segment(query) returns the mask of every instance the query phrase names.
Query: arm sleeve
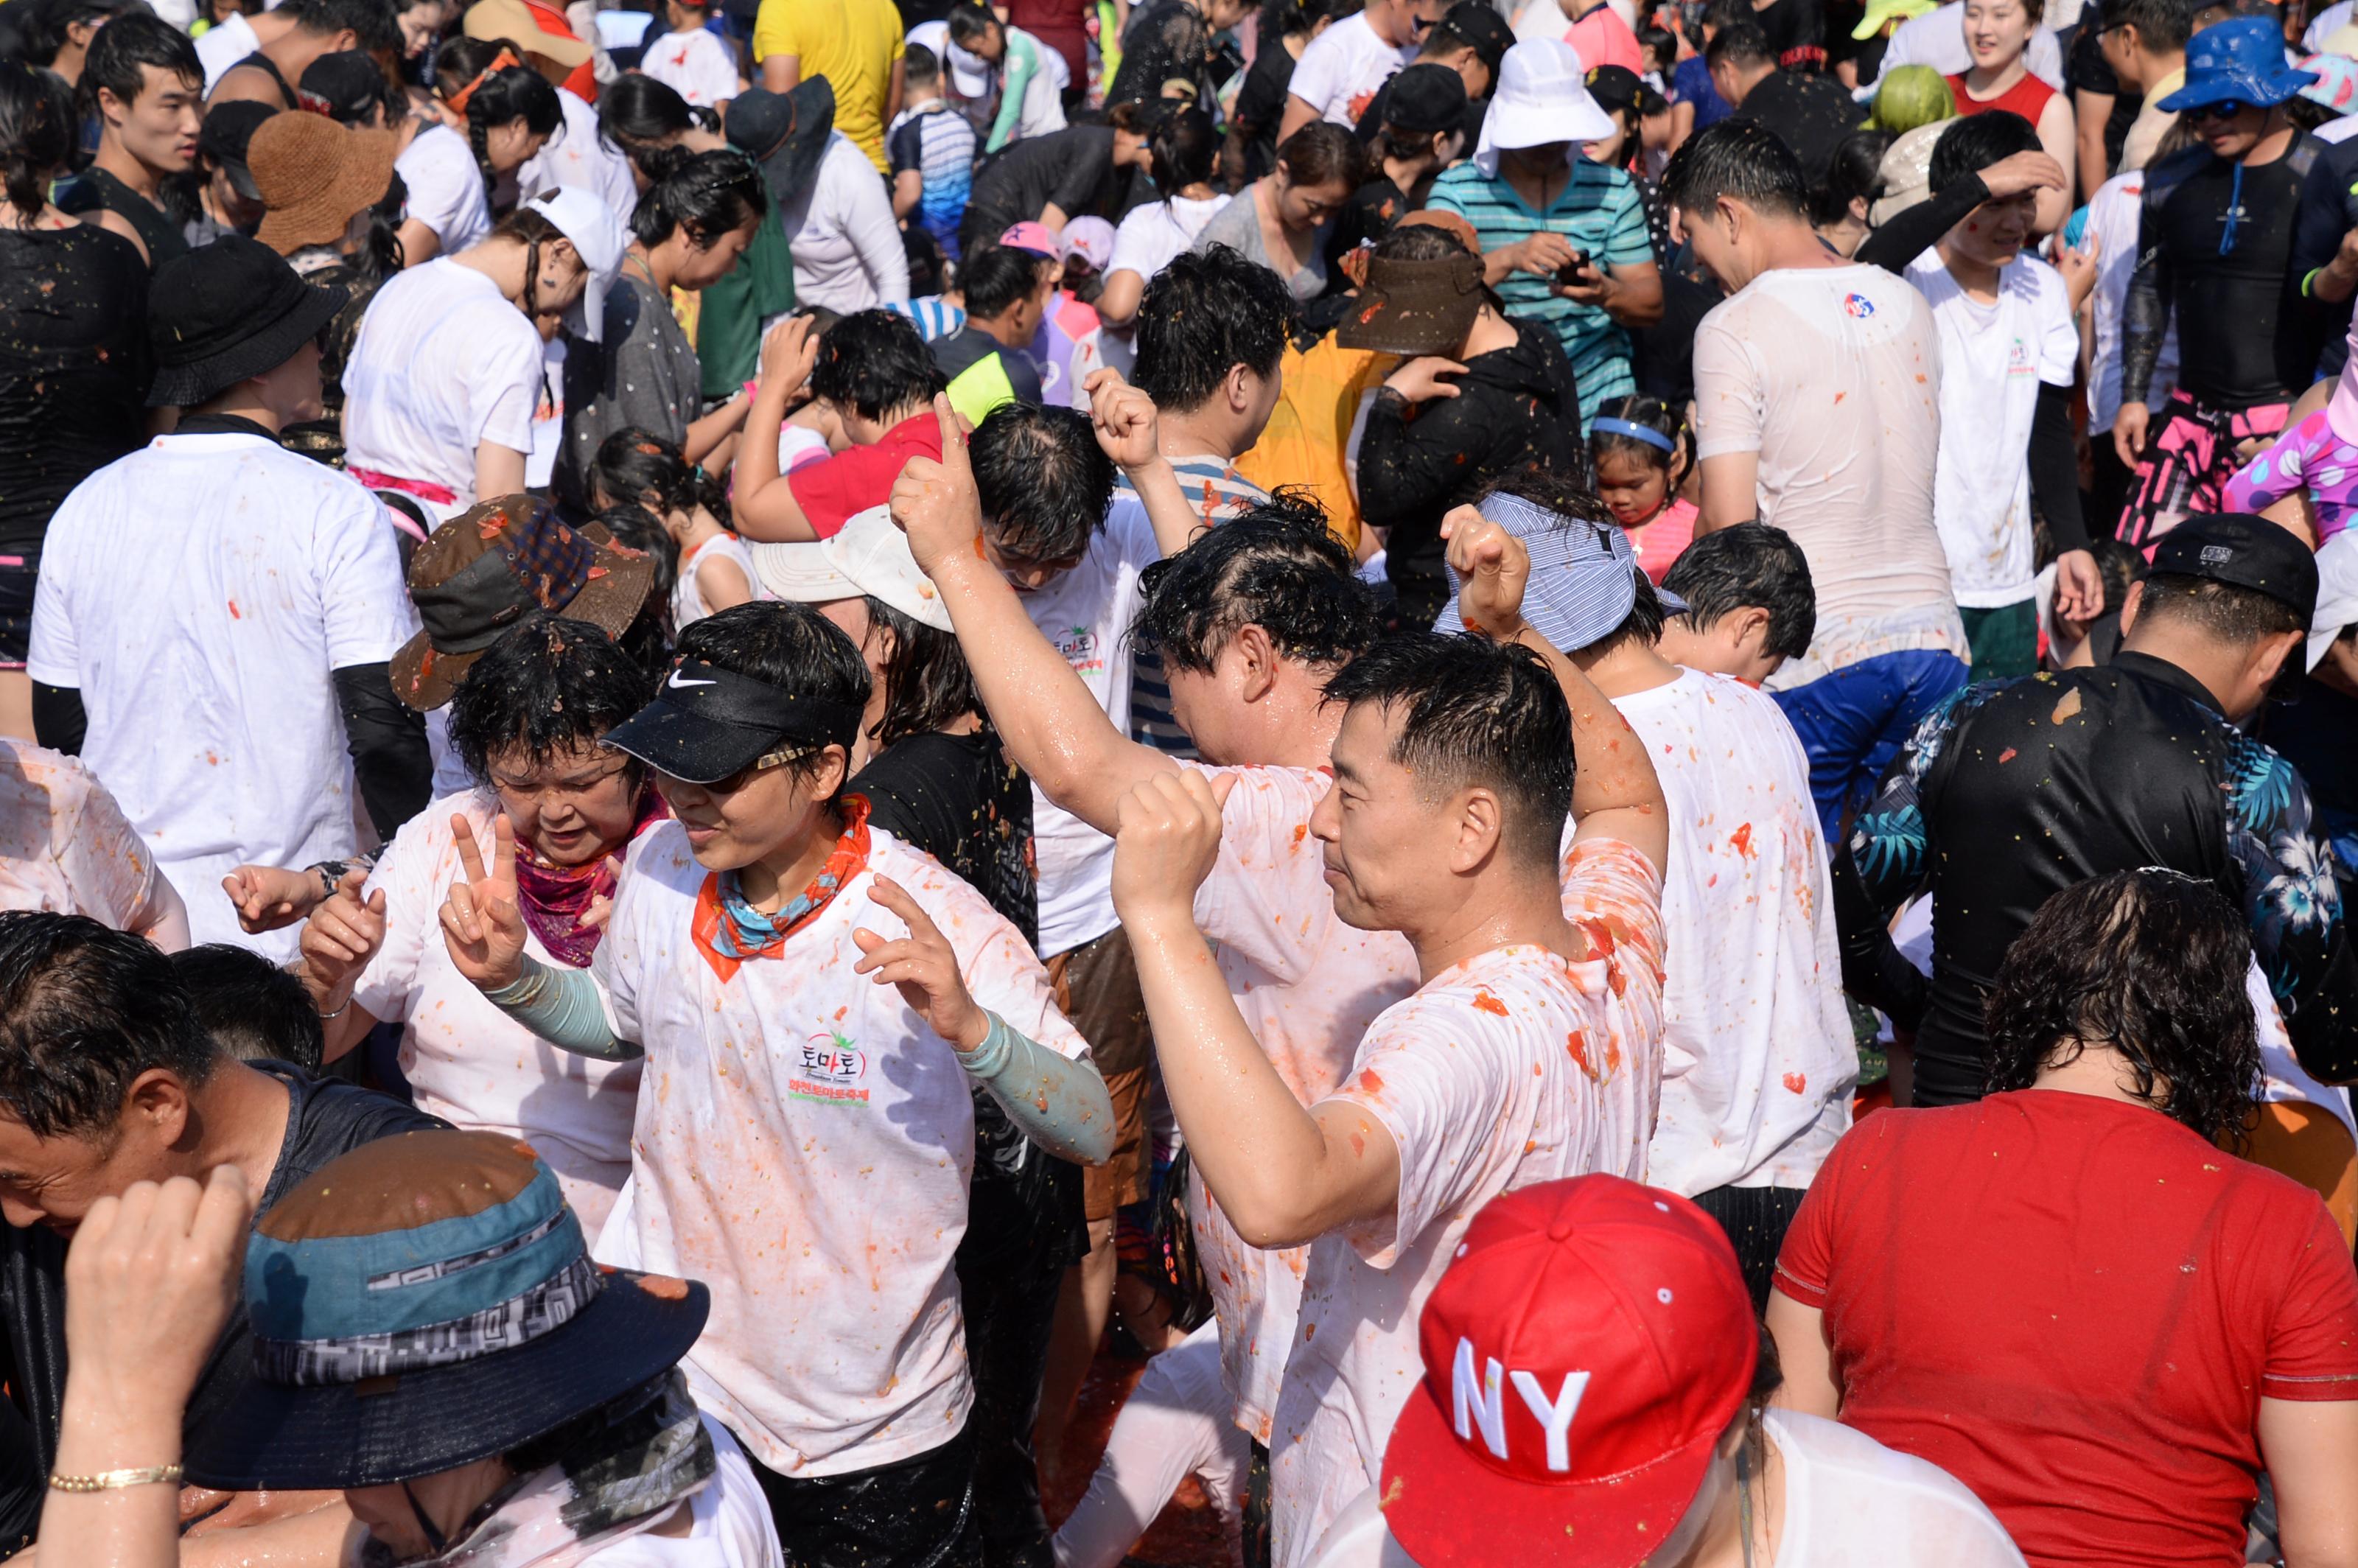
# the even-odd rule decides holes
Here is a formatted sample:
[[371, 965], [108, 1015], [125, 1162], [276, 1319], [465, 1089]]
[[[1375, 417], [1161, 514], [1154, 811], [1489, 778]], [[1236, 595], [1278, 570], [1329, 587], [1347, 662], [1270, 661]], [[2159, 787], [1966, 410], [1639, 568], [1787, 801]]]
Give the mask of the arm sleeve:
[[1471, 439], [1453, 414], [1460, 399], [1440, 399], [1414, 411], [1406, 400], [1390, 392], [1379, 392], [1369, 407], [1359, 451], [1358, 473], [1361, 505], [1369, 521], [1384, 524], [1435, 505], [1461, 481]]
[[87, 714], [78, 687], [50, 686], [37, 679], [33, 682], [32, 702], [34, 725], [38, 744], [70, 756], [78, 755], [86, 741]]
[[2233, 860], [2243, 872], [2244, 910], [2256, 959], [2281, 1011], [2296, 1058], [2307, 1072], [2331, 1085], [2358, 1079], [2358, 957], [2353, 957], [2348, 926], [2341, 918], [2331, 849], [2313, 830], [2311, 804], [2305, 784], [2289, 763], [2262, 744], [2237, 734], [2231, 742], [2225, 816]]
[[1977, 172], [1956, 181], [1939, 193], [1898, 213], [1876, 229], [1861, 245], [1853, 259], [1897, 274], [1904, 274], [1906, 266], [1989, 197], [1986, 185]]
[[402, 704], [394, 694], [388, 663], [380, 663], [335, 668], [333, 676], [356, 779], [365, 806], [381, 839], [389, 841], [403, 825], [425, 806], [430, 797], [433, 766], [422, 716]]
[[986, 1087], [1023, 1133], [1054, 1156], [1086, 1164], [1101, 1164], [1112, 1152], [1113, 1110], [1106, 1082], [1092, 1064], [1061, 1055], [1018, 1032], [993, 1011], [987, 1038], [973, 1053], [959, 1053], [959, 1062], [970, 1077]]
[[2042, 381], [2039, 390], [2027, 457], [2032, 494], [2048, 523], [2056, 551], [2086, 550], [2090, 544], [2081, 513], [2077, 458], [2071, 418], [2071, 389]]
[[986, 153], [996, 153], [1011, 140], [1021, 121], [1025, 96], [1032, 78], [1038, 67], [1037, 55], [1029, 45], [1008, 35], [1001, 103], [984, 148]]
[[2136, 265], [2129, 280], [2122, 319], [2122, 402], [2147, 402], [2169, 324], [2170, 289], [2158, 240], [2158, 231], [2153, 189], [2149, 183], [2140, 208]]
[[1888, 933], [1887, 916], [1879, 910], [1846, 844], [1837, 849], [1833, 868], [1833, 900], [1840, 942], [1843, 989], [1888, 1015], [1897, 1028], [1911, 1032], [1918, 1028], [1929, 1003], [1929, 980], [1902, 956]]
[[633, 1061], [644, 1054], [640, 1044], [617, 1039], [610, 1025], [595, 978], [587, 970], [554, 968], [527, 955], [522, 976], [514, 984], [482, 993], [496, 1008], [538, 1037], [571, 1053], [611, 1061]]

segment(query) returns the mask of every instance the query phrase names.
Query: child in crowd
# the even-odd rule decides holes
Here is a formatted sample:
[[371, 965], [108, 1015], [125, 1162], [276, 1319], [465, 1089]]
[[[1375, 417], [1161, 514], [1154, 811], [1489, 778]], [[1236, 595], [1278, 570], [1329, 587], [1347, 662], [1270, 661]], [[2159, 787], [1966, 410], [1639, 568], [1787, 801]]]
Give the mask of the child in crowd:
[[630, 427], [616, 431], [600, 445], [592, 475], [593, 497], [601, 512], [618, 503], [634, 502], [658, 518], [678, 555], [670, 601], [675, 632], [721, 610], [768, 595], [762, 592], [747, 547], [727, 523], [728, 502], [719, 484], [700, 469], [688, 465], [675, 448], [644, 429]]
[[1816, 629], [1815, 595], [1805, 555], [1784, 530], [1755, 521], [1712, 532], [1688, 545], [1664, 576], [1662, 585], [1685, 601], [1685, 611], [1669, 616], [1657, 647], [1664, 658], [1687, 667], [1729, 676], [1758, 687], [1788, 660], [1804, 654]]
[[[2284, 432], [2237, 472], [2225, 488], [2223, 511], [2259, 514], [2297, 494], [2305, 496], [2307, 520], [2319, 546], [2342, 530], [2358, 506], [2358, 351], [2353, 351], [2321, 406], [2314, 406], [2325, 386], [2312, 387], [2296, 406]], [[2352, 341], [2358, 344], [2358, 326], [2353, 327]]]
[[639, 68], [645, 74], [674, 88], [689, 105], [718, 107], [735, 97], [743, 86], [729, 46], [707, 27], [708, 6], [700, 0], [664, 0], [663, 13], [670, 31], [645, 45]]
[[1657, 586], [1693, 538], [1697, 505], [1679, 493], [1695, 470], [1695, 438], [1682, 417], [1661, 400], [1639, 394], [1607, 400], [1590, 427], [1590, 449], [1595, 470], [1597, 494], [1629, 537], [1641, 568]]
[[935, 240], [945, 257], [955, 263], [961, 255], [957, 232], [966, 209], [977, 152], [975, 129], [944, 98], [938, 57], [921, 45], [910, 45], [903, 58], [906, 105], [887, 129], [887, 150], [892, 170], [893, 214], [904, 222], [914, 222]]

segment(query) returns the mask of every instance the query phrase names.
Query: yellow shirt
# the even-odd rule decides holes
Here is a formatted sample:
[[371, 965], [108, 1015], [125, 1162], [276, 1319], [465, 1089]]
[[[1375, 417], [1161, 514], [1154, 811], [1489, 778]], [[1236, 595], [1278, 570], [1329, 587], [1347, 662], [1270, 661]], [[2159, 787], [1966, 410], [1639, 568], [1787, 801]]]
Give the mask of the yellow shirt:
[[884, 147], [884, 107], [893, 65], [903, 53], [903, 30], [893, 0], [762, 0], [753, 30], [752, 53], [756, 63], [775, 54], [798, 57], [800, 80], [825, 76], [834, 90], [836, 103], [834, 128], [857, 144], [882, 174], [890, 172]]

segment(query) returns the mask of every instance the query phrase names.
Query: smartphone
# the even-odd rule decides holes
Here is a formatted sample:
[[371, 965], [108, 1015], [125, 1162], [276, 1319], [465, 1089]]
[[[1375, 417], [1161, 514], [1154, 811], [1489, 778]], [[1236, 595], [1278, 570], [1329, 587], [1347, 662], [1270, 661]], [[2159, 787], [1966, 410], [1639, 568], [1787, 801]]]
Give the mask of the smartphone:
[[1582, 275], [1591, 263], [1589, 254], [1582, 250], [1574, 250], [1568, 260], [1558, 268], [1554, 276], [1558, 286], [1572, 287], [1579, 285], [1584, 281]]

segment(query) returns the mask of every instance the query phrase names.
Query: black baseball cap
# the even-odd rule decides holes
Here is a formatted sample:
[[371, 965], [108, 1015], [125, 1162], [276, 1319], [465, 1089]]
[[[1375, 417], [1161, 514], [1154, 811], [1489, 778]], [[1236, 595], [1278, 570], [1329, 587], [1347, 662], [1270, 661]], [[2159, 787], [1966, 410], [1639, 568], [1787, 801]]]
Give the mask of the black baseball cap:
[[1516, 41], [1514, 32], [1503, 15], [1487, 0], [1462, 0], [1445, 15], [1443, 25], [1448, 32], [1470, 45], [1487, 68], [1494, 88], [1504, 55]]
[[364, 124], [375, 117], [376, 110], [387, 102], [386, 82], [382, 70], [369, 54], [358, 49], [326, 53], [303, 70], [297, 90], [300, 106], [347, 125]]
[[1637, 73], [1626, 67], [1607, 65], [1592, 69], [1587, 72], [1585, 83], [1592, 97], [1606, 112], [1627, 109], [1647, 114], [1660, 99]]
[[199, 152], [225, 173], [233, 188], [248, 200], [260, 201], [262, 197], [246, 163], [251, 136], [257, 126], [281, 111], [274, 106], [243, 99], [220, 104], [206, 113], [199, 136]]
[[793, 746], [853, 745], [861, 714], [860, 708], [798, 694], [740, 673], [689, 658], [672, 668], [653, 702], [603, 737], [602, 742], [671, 777], [706, 785], [727, 780], [773, 751]]
[[1386, 92], [1382, 116], [1385, 124], [1412, 134], [1427, 135], [1456, 130], [1466, 112], [1466, 95], [1462, 78], [1455, 69], [1438, 64], [1420, 63], [1408, 66], [1392, 77]]
[[2206, 579], [2260, 593], [2295, 609], [2305, 625], [2314, 618], [2320, 580], [2315, 557], [2304, 542], [2281, 526], [2252, 514], [2202, 514], [2190, 515], [2164, 535], [2152, 552], [2153, 572]]

